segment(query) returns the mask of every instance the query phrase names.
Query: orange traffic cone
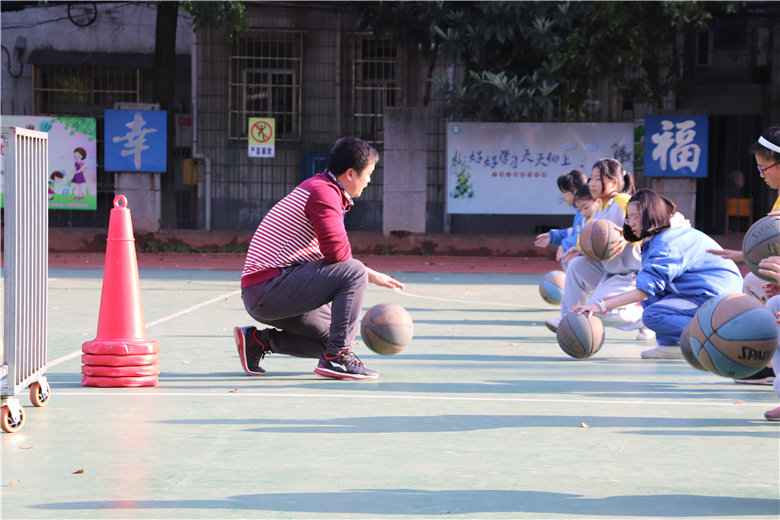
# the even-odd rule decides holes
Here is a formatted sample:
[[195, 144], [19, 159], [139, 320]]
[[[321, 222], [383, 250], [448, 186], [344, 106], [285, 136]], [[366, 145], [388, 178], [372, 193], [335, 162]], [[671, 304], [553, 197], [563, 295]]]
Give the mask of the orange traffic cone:
[[110, 213], [102, 291], [96, 338], [82, 344], [82, 386], [107, 387], [154, 386], [158, 384], [159, 365], [158, 360], [159, 342], [146, 338], [140, 295], [138, 270], [131, 216], [125, 195], [117, 195]]

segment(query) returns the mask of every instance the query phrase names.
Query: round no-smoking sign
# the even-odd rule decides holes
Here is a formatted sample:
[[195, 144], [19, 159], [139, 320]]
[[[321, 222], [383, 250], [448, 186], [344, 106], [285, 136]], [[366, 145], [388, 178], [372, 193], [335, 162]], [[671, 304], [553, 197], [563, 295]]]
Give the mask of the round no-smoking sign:
[[274, 131], [272, 123], [264, 119], [256, 119], [251, 122], [249, 133], [252, 144], [268, 144], [272, 142], [274, 134]]

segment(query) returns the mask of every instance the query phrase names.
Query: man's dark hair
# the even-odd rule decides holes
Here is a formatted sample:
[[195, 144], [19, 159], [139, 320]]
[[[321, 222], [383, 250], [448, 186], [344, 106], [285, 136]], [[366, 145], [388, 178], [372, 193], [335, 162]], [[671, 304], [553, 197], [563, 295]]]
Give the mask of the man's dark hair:
[[352, 137], [341, 137], [331, 148], [329, 154], [328, 169], [333, 175], [338, 176], [342, 174], [351, 167], [360, 173], [371, 163], [378, 161], [379, 157], [377, 150], [368, 143], [358, 138]]
[[676, 211], [676, 205], [670, 200], [649, 189], [640, 189], [631, 198], [628, 204], [638, 204], [637, 209], [641, 218], [641, 228], [639, 237], [635, 235], [626, 221], [624, 225], [624, 237], [630, 242], [635, 242], [654, 235], [670, 227], [671, 218]]
[[576, 193], [579, 188], [587, 183], [587, 177], [580, 171], [575, 169], [566, 174], [561, 175], [557, 179], [557, 185], [560, 192], [564, 193], [568, 192], [573, 194]]

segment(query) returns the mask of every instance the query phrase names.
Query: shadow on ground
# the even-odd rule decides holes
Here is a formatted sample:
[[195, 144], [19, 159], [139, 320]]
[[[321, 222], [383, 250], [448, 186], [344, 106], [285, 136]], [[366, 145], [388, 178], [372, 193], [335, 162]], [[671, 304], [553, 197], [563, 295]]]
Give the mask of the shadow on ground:
[[223, 499], [159, 500], [116, 500], [50, 503], [33, 506], [39, 509], [75, 511], [80, 510], [148, 510], [153, 509], [271, 511], [314, 514], [417, 515], [495, 513], [549, 513], [575, 516], [584, 515], [595, 515], [607, 517], [682, 517], [701, 516], [711, 518], [736, 515], [742, 517], [762, 515], [777, 515], [780, 511], [780, 502], [772, 499], [682, 494], [656, 495], [632, 495], [590, 498], [575, 494], [519, 490], [451, 490], [429, 491], [409, 489], [366, 489], [315, 493], [272, 493], [229, 496]]

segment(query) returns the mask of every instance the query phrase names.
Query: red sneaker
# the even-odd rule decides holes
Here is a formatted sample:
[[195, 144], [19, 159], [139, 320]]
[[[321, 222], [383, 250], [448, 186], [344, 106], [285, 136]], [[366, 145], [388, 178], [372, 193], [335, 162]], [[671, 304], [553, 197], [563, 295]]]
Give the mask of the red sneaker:
[[765, 412], [764, 416], [767, 421], [776, 422], [780, 422], [780, 406], [779, 406], [775, 408], [766, 412]]
[[243, 369], [247, 375], [254, 376], [264, 375], [266, 371], [260, 366], [260, 362], [270, 350], [270, 346], [261, 339], [256, 328], [251, 326], [246, 327], [234, 327], [234, 339]]

